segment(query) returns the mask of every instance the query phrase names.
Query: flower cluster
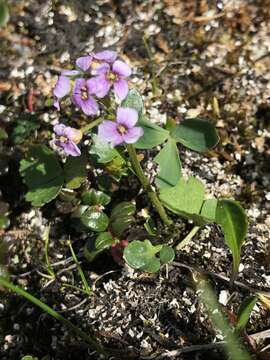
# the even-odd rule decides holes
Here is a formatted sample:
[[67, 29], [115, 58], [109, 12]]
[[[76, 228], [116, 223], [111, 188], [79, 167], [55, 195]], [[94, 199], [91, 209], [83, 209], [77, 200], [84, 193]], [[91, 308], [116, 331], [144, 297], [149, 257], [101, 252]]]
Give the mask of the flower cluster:
[[54, 98], [54, 105], [59, 111], [60, 107], [60, 100], [71, 93], [71, 82], [74, 81], [74, 84], [72, 94], [72, 102], [87, 115], [96, 115], [99, 109], [96, 99], [105, 97], [113, 87], [114, 92], [119, 99], [122, 100], [128, 95], [128, 84], [127, 79], [131, 74], [131, 70], [129, 66], [121, 60], [117, 60], [117, 53], [109, 50], [102, 51], [78, 58], [76, 62], [77, 70], [71, 70], [63, 71], [59, 77], [53, 92]]
[[[131, 70], [127, 64], [120, 60], [117, 60], [117, 53], [113, 51], [106, 50], [81, 57], [76, 60], [76, 70], [64, 70], [59, 77], [53, 92], [54, 96], [54, 106], [60, 110], [60, 100], [70, 93], [72, 83], [74, 82], [71, 99], [73, 103], [87, 115], [95, 115], [99, 110], [98, 99], [107, 96], [111, 88], [113, 88], [115, 95], [121, 100], [125, 99], [129, 92], [127, 79], [131, 74]], [[143, 134], [143, 128], [135, 126], [138, 120], [138, 115], [137, 111], [131, 108], [118, 107], [115, 121], [105, 120], [98, 126], [98, 136], [113, 147], [124, 143], [131, 144], [136, 142]], [[77, 145], [81, 140], [83, 135], [82, 131], [67, 126], [63, 124], [58, 124], [54, 126], [55, 138], [54, 144], [63, 149], [66, 155], [78, 156], [82, 153]]]

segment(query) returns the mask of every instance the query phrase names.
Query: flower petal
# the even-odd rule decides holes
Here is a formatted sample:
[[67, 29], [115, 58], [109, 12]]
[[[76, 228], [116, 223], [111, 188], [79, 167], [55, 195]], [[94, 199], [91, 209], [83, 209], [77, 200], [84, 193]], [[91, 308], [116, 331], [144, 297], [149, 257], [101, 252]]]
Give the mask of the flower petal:
[[92, 90], [98, 98], [102, 98], [106, 96], [108, 93], [110, 89], [111, 85], [109, 81], [107, 80], [106, 75], [107, 74], [102, 74], [100, 75], [89, 80], [88, 79], [88, 84], [90, 84]]
[[83, 100], [81, 103], [81, 108], [83, 112], [87, 115], [93, 115], [97, 114], [97, 113], [99, 109], [98, 105], [96, 101], [93, 97], [89, 96], [87, 100]]
[[77, 145], [74, 142], [70, 141], [66, 143], [65, 144], [64, 142], [62, 147], [67, 155], [70, 155], [76, 157], [76, 156], [80, 156], [81, 154], [81, 152]]
[[63, 75], [67, 77], [72, 77], [76, 76], [80, 74], [80, 72], [76, 70], [66, 70], [62, 71], [61, 75]]
[[131, 108], [129, 108], [119, 107], [117, 110], [117, 123], [122, 124], [128, 129], [134, 127], [138, 120], [138, 114], [136, 110]]
[[63, 132], [63, 136], [64, 136], [71, 141], [72, 141], [76, 144], [80, 142], [82, 138], [82, 134], [81, 130], [70, 127], [65, 127], [64, 131]]
[[144, 133], [142, 128], [140, 127], [133, 127], [135, 128], [128, 129], [128, 130], [123, 136], [124, 141], [128, 144], [136, 143], [138, 140], [143, 134]]
[[117, 56], [117, 53], [114, 51], [109, 50], [106, 50], [98, 52], [92, 56], [98, 60], [102, 60], [108, 62], [108, 63], [112, 63], [116, 60]]
[[58, 99], [58, 98], [55, 97], [54, 102], [53, 104], [56, 109], [59, 110], [60, 110], [60, 103]]
[[76, 80], [74, 86], [72, 100], [76, 107], [81, 108], [82, 106], [83, 101], [81, 97], [81, 89], [86, 86], [86, 80], [81, 78], [77, 79]]
[[60, 75], [56, 83], [55, 87], [53, 91], [54, 96], [58, 98], [58, 99], [62, 98], [68, 94], [70, 90], [70, 81], [68, 77], [61, 75]]
[[64, 136], [64, 134], [66, 127], [64, 124], [56, 124], [53, 128], [53, 130], [57, 136]]
[[131, 75], [131, 70], [129, 66], [127, 64], [120, 60], [117, 60], [113, 63], [112, 68], [113, 72], [117, 74], [122, 76], [127, 77]]
[[125, 99], [128, 94], [128, 82], [126, 80], [122, 79], [119, 80], [113, 83], [114, 89], [114, 91], [118, 98], [121, 100]]
[[120, 144], [123, 142], [123, 138], [121, 134], [118, 132], [117, 127], [117, 123], [112, 121], [108, 121], [106, 120], [99, 125], [98, 130], [98, 136], [103, 140], [112, 144], [112, 146], [115, 146]]
[[78, 66], [81, 70], [86, 71], [89, 69], [93, 58], [91, 55], [89, 55], [87, 56], [79, 57], [76, 61], [77, 68]]

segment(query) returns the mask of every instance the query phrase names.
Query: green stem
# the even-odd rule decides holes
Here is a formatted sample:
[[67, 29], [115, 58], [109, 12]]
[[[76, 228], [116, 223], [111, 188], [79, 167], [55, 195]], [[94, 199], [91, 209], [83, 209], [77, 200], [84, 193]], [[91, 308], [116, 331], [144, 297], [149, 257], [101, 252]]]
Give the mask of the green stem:
[[93, 121], [89, 124], [85, 126], [82, 128], [81, 129], [82, 133], [86, 133], [90, 131], [93, 128], [100, 124], [103, 120], [104, 119], [99, 118]]
[[144, 34], [143, 38], [143, 42], [147, 53], [151, 64], [151, 68], [152, 82], [152, 90], [154, 95], [157, 95], [158, 89], [158, 85], [155, 70], [155, 61], [154, 61], [152, 53], [150, 48], [148, 44], [146, 36]]
[[127, 145], [127, 148], [132, 165], [135, 172], [143, 187], [147, 193], [153, 205], [159, 214], [161, 218], [165, 224], [170, 225], [172, 222], [167, 215], [165, 210], [157, 195], [153, 189], [152, 189], [149, 181], [145, 175], [139, 161], [138, 160], [135, 148], [131, 145]]
[[175, 249], [178, 250], [180, 250], [184, 248], [192, 238], [193, 238], [200, 228], [199, 226], [194, 226], [192, 229], [178, 245], [176, 245]]
[[48, 251], [49, 249], [49, 240], [50, 226], [49, 226], [47, 227], [46, 227], [44, 235], [45, 247], [45, 260], [48, 273], [55, 279], [55, 274], [50, 263]]
[[67, 287], [65, 288], [70, 288], [80, 292], [86, 295], [89, 295], [85, 290], [76, 286], [66, 283], [61, 283], [61, 285], [63, 288]]
[[88, 284], [81, 267], [73, 249], [70, 239], [69, 238], [68, 243], [72, 256], [77, 268], [81, 278], [82, 282], [83, 283], [85, 292], [89, 295], [91, 294], [91, 290]]
[[105, 349], [95, 340], [64, 317], [53, 309], [35, 297], [6, 279], [0, 275], [0, 286], [4, 287], [21, 296], [22, 296], [46, 312], [53, 317], [61, 322], [74, 332], [78, 336], [86, 342], [99, 353], [103, 354], [107, 359], [109, 356]]

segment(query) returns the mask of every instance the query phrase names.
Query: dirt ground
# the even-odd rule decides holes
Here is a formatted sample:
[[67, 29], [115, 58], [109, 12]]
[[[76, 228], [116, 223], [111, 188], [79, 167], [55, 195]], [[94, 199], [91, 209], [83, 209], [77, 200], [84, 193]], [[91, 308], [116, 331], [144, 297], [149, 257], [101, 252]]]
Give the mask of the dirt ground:
[[[33, 96], [33, 110], [41, 125], [35, 136], [19, 146], [7, 140], [0, 158], [0, 186], [2, 197], [10, 206], [10, 227], [0, 234], [9, 247], [9, 271], [13, 280], [50, 305], [95, 337], [112, 351], [115, 359], [226, 359], [221, 347], [210, 349], [202, 346], [224, 339], [213, 328], [205, 310], [199, 301], [192, 277], [194, 269], [204, 270], [209, 275], [218, 299], [228, 314], [235, 314], [241, 302], [254, 288], [270, 293], [270, 147], [270, 0], [231, 0], [95, 1], [23, 1], [10, 1], [11, 18], [7, 26], [0, 31], [0, 126], [11, 132], [18, 115], [29, 110], [29, 97]], [[65, 242], [70, 235], [76, 251], [79, 255], [87, 236], [76, 234], [54, 205], [50, 204], [41, 209], [33, 209], [24, 199], [25, 189], [18, 175], [18, 162], [24, 155], [28, 142], [48, 142], [52, 122], [59, 117], [64, 118], [69, 113], [64, 110], [59, 114], [47, 103], [60, 70], [69, 68], [77, 57], [99, 48], [114, 48], [133, 68], [132, 85], [137, 87], [144, 96], [146, 113], [153, 122], [163, 124], [170, 118], [178, 122], [185, 118], [202, 117], [215, 121], [221, 140], [217, 148], [204, 155], [179, 148], [184, 175], [195, 175], [205, 184], [208, 195], [232, 197], [241, 202], [247, 212], [249, 220], [248, 237], [243, 248], [238, 283], [230, 290], [228, 280], [231, 268], [231, 255], [217, 226], [205, 226], [182, 251], [177, 253], [175, 262], [154, 275], [140, 273], [114, 263], [109, 253], [105, 253], [90, 265], [81, 257], [83, 269], [94, 292], [89, 297], [73, 289], [61, 287], [61, 283], [72, 281], [80, 285], [80, 279]], [[21, 298], [11, 295], [3, 295], [0, 300], [0, 353], [3, 360], [20, 359], [23, 355], [32, 354], [40, 359], [47, 354], [53, 360], [94, 359], [100, 357], [57, 322]], [[270, 328], [269, 309], [258, 303], [253, 310], [247, 332], [254, 335]], [[162, 237], [171, 242], [182, 239], [193, 226], [187, 222], [175, 217], [174, 231], [170, 228], [162, 229]], [[44, 268], [44, 232], [49, 223], [51, 227], [49, 253], [57, 278], [53, 281], [47, 278]], [[121, 187], [122, 191], [131, 189], [131, 194], [136, 194], [139, 186], [135, 179], [126, 178]], [[151, 176], [153, 152], [145, 151], [144, 165]], [[137, 225], [127, 236], [131, 239], [145, 236], [138, 231], [140, 223], [140, 218]], [[158, 85], [157, 94], [152, 93], [152, 70], [156, 76]], [[268, 346], [270, 334], [261, 337], [259, 349]], [[138, 202], [148, 207], [148, 200], [141, 194]], [[217, 100], [219, 107], [219, 115], [212, 109]], [[203, 345], [198, 349], [192, 349], [192, 345]], [[123, 198], [130, 196], [127, 191]]]

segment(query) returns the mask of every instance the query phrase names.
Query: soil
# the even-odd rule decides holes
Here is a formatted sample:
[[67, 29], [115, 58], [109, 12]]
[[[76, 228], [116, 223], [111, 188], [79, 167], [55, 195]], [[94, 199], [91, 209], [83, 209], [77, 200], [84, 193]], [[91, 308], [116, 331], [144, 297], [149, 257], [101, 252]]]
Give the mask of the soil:
[[[220, 0], [106, 1], [12, 1], [10, 3], [11, 18], [7, 26], [0, 31], [0, 124], [10, 135], [18, 115], [29, 110], [29, 96], [33, 96], [34, 111], [41, 125], [34, 138], [19, 147], [8, 138], [0, 160], [6, 162], [5, 170], [0, 172], [0, 187], [3, 201], [10, 204], [10, 227], [0, 233], [1, 238], [8, 246], [8, 267], [11, 279], [54, 308], [110, 349], [114, 359], [227, 359], [221, 347], [191, 350], [193, 345], [204, 345], [222, 341], [222, 335], [214, 330], [206, 311], [199, 300], [194, 278], [195, 271], [205, 271], [225, 312], [231, 317], [236, 314], [242, 301], [256, 289], [270, 294], [270, 201], [270, 100], [270, 2], [266, 0]], [[157, 275], [144, 274], [114, 263], [109, 252], [103, 254], [90, 264], [80, 255], [88, 236], [78, 234], [71, 228], [67, 216], [61, 215], [53, 203], [41, 209], [33, 209], [24, 199], [25, 189], [18, 174], [18, 162], [24, 155], [28, 142], [47, 142], [53, 121], [67, 117], [69, 110], [64, 109], [58, 114], [47, 103], [58, 74], [64, 68], [69, 68], [76, 58], [93, 50], [107, 47], [116, 49], [133, 68], [132, 85], [137, 87], [143, 95], [146, 113], [153, 122], [163, 124], [170, 118], [177, 123], [186, 118], [203, 117], [215, 122], [221, 139], [217, 148], [206, 154], [199, 154], [179, 147], [184, 175], [194, 175], [204, 183], [209, 196], [230, 197], [239, 200], [248, 213], [249, 231], [243, 250], [237, 283], [232, 289], [229, 285], [231, 255], [218, 228], [212, 225], [203, 227], [185, 248], [178, 252], [173, 264], [163, 267]], [[2, 293], [0, 307], [0, 353], [3, 360], [21, 359], [23, 355], [32, 354], [40, 359], [48, 354], [52, 360], [103, 358], [68, 331], [65, 327], [18, 296]], [[269, 308], [258, 302], [253, 309], [246, 333], [252, 335], [270, 328]], [[65, 241], [70, 237], [92, 291], [91, 297], [69, 287], [62, 287], [63, 283], [82, 285]], [[138, 210], [151, 206], [143, 193], [138, 195], [140, 188], [135, 178], [124, 178], [121, 189], [115, 194], [125, 200], [136, 197]], [[179, 242], [191, 229], [193, 224], [175, 217], [173, 227], [162, 228], [162, 241]], [[44, 256], [44, 230], [50, 225], [50, 241], [49, 254], [56, 276], [55, 281], [48, 278]], [[145, 151], [143, 163], [152, 179], [154, 172], [152, 159], [155, 152]], [[145, 234], [139, 229], [143, 220], [138, 217], [136, 227], [126, 234], [128, 239], [144, 238]], [[269, 344], [269, 335], [262, 337], [257, 347], [258, 351]], [[151, 71], [156, 75], [158, 85], [157, 94], [153, 93]], [[151, 52], [151, 59], [143, 40], [144, 35]], [[213, 111], [217, 100], [220, 110]], [[265, 360], [270, 355], [264, 352]]]

